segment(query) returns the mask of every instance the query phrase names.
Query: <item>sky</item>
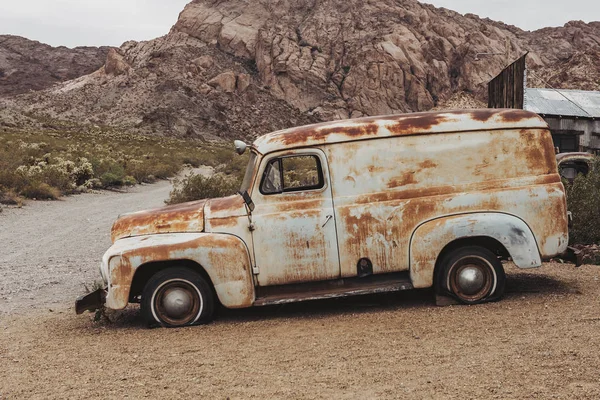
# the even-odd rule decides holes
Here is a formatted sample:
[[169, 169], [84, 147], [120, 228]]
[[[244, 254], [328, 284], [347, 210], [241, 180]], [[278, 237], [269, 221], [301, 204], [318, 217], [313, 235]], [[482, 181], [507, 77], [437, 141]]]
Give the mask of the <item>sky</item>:
[[[55, 46], [64, 45], [68, 47], [83, 46], [98, 46], [102, 45], [117, 46], [128, 40], [148, 40], [166, 34], [177, 19], [179, 13], [190, 0], [0, 0], [0, 34], [10, 34], [22, 36]], [[600, 0], [491, 0], [425, 0], [430, 4], [451, 9], [463, 14], [470, 13], [515, 25], [526, 30], [533, 30], [548, 26], [561, 26], [570, 20], [583, 20], [587, 22], [600, 19]]]

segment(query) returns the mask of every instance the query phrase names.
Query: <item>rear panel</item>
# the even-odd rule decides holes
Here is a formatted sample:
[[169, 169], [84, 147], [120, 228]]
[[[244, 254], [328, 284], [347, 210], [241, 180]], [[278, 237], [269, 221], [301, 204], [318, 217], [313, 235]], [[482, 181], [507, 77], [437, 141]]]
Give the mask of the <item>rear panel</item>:
[[338, 235], [342, 276], [355, 276], [358, 259], [369, 258], [373, 264], [373, 273], [384, 273], [409, 269], [408, 248], [410, 237], [420, 223], [446, 215], [494, 211], [512, 214], [522, 219], [532, 229], [542, 257], [551, 257], [566, 247], [567, 235], [566, 207], [563, 187], [557, 172], [554, 149], [549, 131], [545, 129], [517, 129], [474, 132], [465, 132], [399, 137], [342, 143], [324, 146], [330, 165]]

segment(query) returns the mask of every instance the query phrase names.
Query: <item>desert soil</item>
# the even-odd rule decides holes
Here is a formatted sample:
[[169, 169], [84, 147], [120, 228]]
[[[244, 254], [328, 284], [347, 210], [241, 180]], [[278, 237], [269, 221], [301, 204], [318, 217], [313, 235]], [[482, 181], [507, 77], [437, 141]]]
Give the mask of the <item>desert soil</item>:
[[75, 316], [73, 302], [98, 276], [98, 263], [109, 242], [109, 227], [119, 213], [161, 205], [171, 189], [168, 181], [132, 189], [125, 193], [107, 192], [74, 196], [58, 202], [34, 202], [21, 209], [5, 209], [0, 219], [0, 399], [59, 398], [287, 398], [408, 398], [413, 399], [516, 398], [600, 398], [600, 267], [547, 264], [538, 270], [523, 271], [506, 264], [508, 276], [506, 296], [502, 301], [485, 305], [436, 307], [430, 290], [244, 310], [221, 310], [218, 320], [208, 325], [182, 329], [145, 329], [135, 306], [113, 316], [113, 321], [94, 322], [91, 314]]

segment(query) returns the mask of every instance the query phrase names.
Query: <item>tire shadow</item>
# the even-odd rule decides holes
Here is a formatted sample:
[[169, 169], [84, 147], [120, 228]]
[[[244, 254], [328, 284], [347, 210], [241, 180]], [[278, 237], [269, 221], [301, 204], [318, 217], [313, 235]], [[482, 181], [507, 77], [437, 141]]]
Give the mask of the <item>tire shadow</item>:
[[582, 294], [577, 284], [557, 279], [550, 276], [536, 273], [519, 272], [507, 274], [505, 295], [504, 298], [509, 299], [519, 297], [534, 297], [540, 295], [557, 295]]
[[[432, 307], [436, 307], [434, 292], [430, 289], [417, 289], [406, 291], [308, 301], [278, 305], [240, 309], [228, 309], [219, 305], [216, 310], [216, 323], [236, 323], [293, 318], [297, 319], [308, 318], [322, 318], [361, 313], [380, 313], [399, 310], [421, 309], [425, 312]], [[525, 272], [507, 273], [505, 296], [499, 301], [508, 300], [523, 301], [522, 299], [551, 295], [563, 295], [582, 294], [577, 285], [545, 275]], [[138, 305], [130, 305], [125, 310], [109, 314], [109, 320], [94, 322], [93, 325], [100, 326], [110, 329], [143, 329], [147, 326], [141, 315]]]

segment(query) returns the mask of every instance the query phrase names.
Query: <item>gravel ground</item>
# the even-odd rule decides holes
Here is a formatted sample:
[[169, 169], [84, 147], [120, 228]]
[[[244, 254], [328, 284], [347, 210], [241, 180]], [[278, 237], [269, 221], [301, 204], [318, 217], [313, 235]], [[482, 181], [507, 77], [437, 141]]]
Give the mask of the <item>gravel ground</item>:
[[86, 293], [84, 285], [90, 285], [100, 278], [99, 266], [102, 255], [110, 246], [110, 227], [119, 214], [147, 208], [163, 206], [172, 188], [170, 181], [162, 181], [153, 185], [137, 186], [124, 193], [104, 191], [96, 194], [85, 194], [67, 197], [60, 201], [48, 202], [29, 202], [24, 208], [5, 208], [0, 216], [0, 318], [4, 314], [39, 309], [53, 308], [72, 300], [74, 295]]
[[507, 294], [501, 302], [475, 306], [436, 307], [430, 290], [241, 310], [222, 310], [216, 322], [205, 326], [180, 329], [145, 329], [135, 306], [113, 316], [113, 321], [94, 322], [90, 314], [75, 316], [72, 301], [83, 291], [83, 284], [96, 280], [98, 261], [109, 244], [109, 227], [118, 213], [161, 205], [171, 188], [167, 181], [154, 185], [138, 187], [129, 192], [82, 195], [51, 203], [33, 203], [22, 209], [10, 209], [0, 214], [0, 399], [189, 397], [194, 398], [318, 398], [505, 399], [520, 398], [600, 399], [600, 267], [547, 264], [540, 269], [524, 271], [507, 264]]

